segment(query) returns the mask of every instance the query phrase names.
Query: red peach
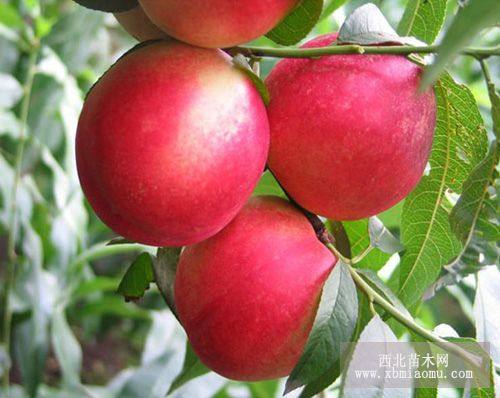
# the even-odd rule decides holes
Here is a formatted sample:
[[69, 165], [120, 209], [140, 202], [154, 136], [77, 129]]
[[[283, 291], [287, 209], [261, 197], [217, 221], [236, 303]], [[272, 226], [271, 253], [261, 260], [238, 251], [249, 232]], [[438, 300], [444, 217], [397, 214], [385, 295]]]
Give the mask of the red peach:
[[277, 197], [265, 196], [252, 198], [231, 223], [216, 235], [205, 241], [186, 248], [181, 255], [174, 284], [176, 310], [194, 350], [204, 364], [216, 372], [231, 379], [251, 381], [278, 378], [288, 375], [299, 360], [313, 323], [319, 302], [322, 287], [337, 259], [318, 240], [312, 227], [304, 215], [288, 202]]
[[249, 197], [264, 169], [269, 144], [269, 128], [265, 107], [257, 90], [244, 73], [234, 68], [229, 57], [221, 51], [198, 48], [174, 41], [158, 41], [139, 47], [119, 60], [98, 82], [87, 97], [79, 122], [76, 141], [77, 166], [82, 187], [87, 198], [98, 216], [114, 231], [131, 240], [155, 246], [180, 246], [197, 242], [217, 233], [237, 214]]
[[250, 41], [268, 32], [280, 22], [297, 4], [299, 0], [240, 0], [236, 1], [232, 0], [140, 0], [140, 3], [152, 21], [169, 35], [185, 42], [202, 47], [229, 47]]
[[[287, 59], [278, 63], [266, 80], [271, 96], [268, 112], [271, 130], [269, 166], [289, 194], [301, 205], [312, 212], [338, 220], [352, 220], [364, 218], [384, 211], [404, 198], [416, 185], [422, 176], [430, 152], [436, 121], [436, 105], [433, 91], [419, 92], [422, 70], [403, 56], [389, 55], [335, 55], [312, 59]], [[336, 40], [336, 33], [315, 38], [304, 47], [327, 46]]]

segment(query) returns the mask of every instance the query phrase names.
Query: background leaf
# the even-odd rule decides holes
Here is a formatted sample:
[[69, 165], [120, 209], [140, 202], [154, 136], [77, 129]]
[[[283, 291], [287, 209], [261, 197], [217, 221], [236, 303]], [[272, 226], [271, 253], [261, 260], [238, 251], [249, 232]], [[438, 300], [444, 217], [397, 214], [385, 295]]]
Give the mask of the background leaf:
[[500, 314], [498, 310], [500, 303], [500, 273], [494, 265], [481, 270], [478, 274], [478, 283], [474, 305], [474, 315], [476, 323], [476, 337], [478, 341], [490, 343], [490, 355], [495, 363], [500, 364]]
[[186, 350], [183, 367], [180, 374], [175, 378], [171, 385], [169, 389], [168, 394], [170, 394], [183, 385], [193, 379], [201, 376], [211, 371], [205, 366], [204, 366], [194, 352], [188, 341], [186, 344]]
[[62, 370], [64, 382], [68, 385], [80, 385], [80, 373], [82, 365], [82, 353], [81, 348], [77, 340], [67, 322], [66, 317], [61, 307], [59, 307], [54, 313], [52, 320], [51, 339], [55, 353]]
[[286, 45], [292, 45], [297, 43], [308, 35], [307, 34], [311, 31], [318, 21], [322, 12], [323, 6], [323, 0], [301, 0], [297, 7], [278, 25], [265, 35], [277, 44]]
[[332, 14], [335, 11], [348, 1], [346, 0], [327, 0], [324, 5], [322, 13], [320, 18], [321, 20], [326, 18]]

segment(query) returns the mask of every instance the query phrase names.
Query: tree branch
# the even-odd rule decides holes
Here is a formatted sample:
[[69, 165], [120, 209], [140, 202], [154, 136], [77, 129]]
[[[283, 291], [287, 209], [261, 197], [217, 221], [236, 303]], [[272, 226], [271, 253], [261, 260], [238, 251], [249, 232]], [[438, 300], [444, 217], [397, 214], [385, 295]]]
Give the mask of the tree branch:
[[[421, 46], [408, 46], [404, 45], [394, 46], [373, 46], [351, 45], [333, 45], [324, 47], [308, 48], [280, 47], [278, 48], [266, 47], [244, 46], [234, 47], [227, 51], [233, 55], [238, 53], [250, 57], [300, 58], [313, 58], [326, 55], [353, 54], [395, 54], [399, 55], [422, 54], [436, 53], [441, 48], [437, 45]], [[481, 58], [500, 55], [500, 46], [494, 47], [470, 47], [462, 50], [460, 54]]]

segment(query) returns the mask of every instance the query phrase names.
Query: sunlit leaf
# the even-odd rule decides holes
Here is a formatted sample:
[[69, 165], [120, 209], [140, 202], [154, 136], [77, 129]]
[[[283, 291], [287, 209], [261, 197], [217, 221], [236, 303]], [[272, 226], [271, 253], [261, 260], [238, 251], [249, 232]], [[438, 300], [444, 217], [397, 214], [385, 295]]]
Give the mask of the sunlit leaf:
[[[369, 220], [367, 219], [356, 221], [351, 221], [342, 223], [349, 238], [351, 249], [351, 254], [353, 257], [361, 254], [371, 245], [371, 241], [368, 228], [369, 228]], [[377, 271], [385, 265], [391, 256], [376, 248], [374, 248], [360, 261], [356, 265], [357, 268], [369, 268]]]
[[409, 0], [406, 7], [402, 18], [398, 26], [398, 34], [402, 36], [413, 36], [427, 43], [432, 44], [443, 26], [446, 14], [447, 0]]
[[471, 0], [464, 3], [455, 17], [452, 22], [440, 44], [440, 48], [435, 62], [425, 71], [421, 86], [425, 87], [436, 81], [443, 70], [459, 51], [470, 43], [482, 29], [492, 26], [500, 22], [500, 2], [497, 0]]

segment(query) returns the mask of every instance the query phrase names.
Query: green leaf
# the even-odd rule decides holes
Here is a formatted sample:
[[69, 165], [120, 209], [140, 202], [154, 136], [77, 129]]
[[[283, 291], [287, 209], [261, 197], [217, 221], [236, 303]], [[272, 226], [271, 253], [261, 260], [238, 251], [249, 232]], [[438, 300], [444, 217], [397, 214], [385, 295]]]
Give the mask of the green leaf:
[[150, 283], [154, 281], [152, 258], [149, 253], [141, 253], [133, 262], [128, 269], [125, 274], [118, 287], [117, 292], [125, 297], [126, 300], [136, 300], [142, 297], [147, 289], [149, 289]]
[[446, 14], [447, 0], [409, 0], [406, 7], [401, 20], [398, 26], [398, 34], [402, 36], [413, 36], [429, 44], [433, 43], [442, 28]]
[[266, 107], [269, 103], [270, 99], [270, 95], [266, 85], [263, 81], [254, 71], [250, 65], [245, 57], [241, 54], [237, 54], [237, 55], [233, 57], [233, 63], [236, 68], [244, 72], [250, 79], [259, 93]]
[[263, 174], [252, 194], [253, 196], [266, 195], [271, 195], [278, 196], [282, 198], [287, 199], [286, 195], [282, 189], [277, 181], [269, 170], [266, 170]]
[[487, 149], [487, 137], [479, 111], [472, 95], [466, 87], [455, 83], [449, 75], [445, 75], [437, 84], [435, 89], [437, 104], [437, 122], [433, 146], [430, 158], [431, 171], [428, 176], [424, 176], [418, 186], [407, 198], [403, 209], [401, 231], [403, 244], [406, 248], [399, 267], [399, 281], [393, 281], [398, 289], [398, 296], [405, 305], [410, 306], [418, 300], [422, 294], [438, 277], [442, 267], [458, 254], [463, 246], [452, 231], [449, 223], [447, 199], [445, 195], [448, 190], [459, 193], [463, 183], [474, 168], [485, 156]]
[[415, 388], [415, 393], [414, 398], [437, 398], [438, 394], [438, 389], [436, 388], [417, 388], [416, 390]]
[[429, 299], [438, 291], [444, 287], [458, 283], [463, 277], [477, 272], [485, 266], [498, 263], [499, 254], [496, 242], [500, 241], [500, 227], [497, 220], [497, 211], [499, 198], [496, 191], [492, 194], [497, 198], [490, 198], [490, 192], [495, 191], [492, 185], [497, 181], [498, 173], [496, 168], [498, 161], [498, 145], [495, 141], [491, 146], [489, 154], [473, 171], [463, 185], [463, 193], [450, 214], [450, 222], [452, 230], [463, 244], [463, 248], [453, 260], [445, 268], [445, 273], [425, 292], [424, 299]]
[[426, 70], [421, 85], [425, 87], [433, 83], [439, 76], [446, 66], [460, 50], [470, 43], [478, 34], [483, 29], [494, 25], [500, 22], [500, 2], [497, 0], [470, 0], [460, 9], [446, 33], [440, 44], [440, 49], [437, 55], [435, 62]]
[[138, 6], [137, 0], [73, 0], [83, 6], [87, 8], [100, 11], [111, 12], [119, 12], [128, 11]]
[[167, 394], [168, 395], [188, 382], [193, 379], [201, 376], [211, 371], [202, 363], [194, 352], [188, 341], [186, 344], [186, 350], [183, 367], [180, 374], [175, 378], [170, 387]]
[[310, 398], [314, 396], [327, 388], [336, 381], [340, 374], [340, 360], [339, 360], [333, 364], [330, 369], [325, 372], [318, 378], [311, 382], [307, 384], [301, 392], [299, 398]]
[[308, 35], [318, 21], [322, 12], [323, 6], [323, 0], [302, 0], [299, 4], [282, 22], [269, 32], [268, 32], [266, 36], [277, 44], [284, 45], [292, 45], [297, 43]]
[[342, 349], [341, 344], [350, 340], [356, 324], [358, 308], [356, 288], [346, 265], [339, 260], [331, 274], [325, 283], [317, 314], [302, 356], [286, 382], [285, 393], [289, 392], [303, 385], [310, 383], [326, 372], [342, 356]]
[[[484, 214], [483, 209], [488, 196], [488, 187], [494, 183], [495, 177], [498, 174], [496, 168], [499, 160], [498, 151], [498, 146], [495, 141], [491, 146], [489, 154], [472, 172], [468, 179], [464, 182], [461, 196], [449, 216], [452, 230], [465, 246], [468, 245], [480, 216]], [[493, 230], [493, 239], [500, 239], [500, 226], [492, 223], [491, 227]], [[483, 226], [490, 221], [488, 220], [483, 220]]]
[[[366, 250], [371, 244], [371, 240], [368, 229], [369, 229], [369, 222], [368, 218], [363, 220], [344, 222], [342, 223], [348, 236], [351, 247], [351, 253], [352, 257], [359, 255]], [[356, 264], [356, 268], [368, 268], [377, 271], [385, 265], [391, 256], [376, 248], [374, 248], [360, 261]]]
[[321, 21], [322, 20], [328, 17], [339, 8], [347, 2], [347, 0], [329, 0], [325, 2], [322, 13], [320, 17]]
[[246, 383], [247, 386], [251, 393], [251, 398], [262, 398], [275, 397], [277, 393], [279, 386], [279, 382], [276, 380], [266, 380], [268, 381], [254, 382]]
[[175, 316], [176, 313], [174, 299], [174, 290], [173, 290], [177, 266], [182, 248], [158, 248], [157, 255], [153, 262], [153, 270], [155, 278], [155, 281], [161, 293], [170, 309]]
[[16, 9], [8, 3], [1, 2], [0, 5], [0, 24], [10, 28], [18, 28], [23, 27], [24, 23], [21, 16]]

